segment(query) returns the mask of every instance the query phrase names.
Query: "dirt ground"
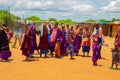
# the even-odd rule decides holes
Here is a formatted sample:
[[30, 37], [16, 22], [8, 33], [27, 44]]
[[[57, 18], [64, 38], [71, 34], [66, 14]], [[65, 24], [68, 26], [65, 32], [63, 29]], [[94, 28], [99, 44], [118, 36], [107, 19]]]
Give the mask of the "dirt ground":
[[[80, 56], [82, 55], [81, 48], [80, 51], [79, 56], [75, 56], [75, 60], [70, 60], [70, 57], [68, 56], [61, 59], [51, 58], [39, 58], [39, 56], [36, 51], [34, 55], [36, 58], [32, 59], [34, 60], [30, 62], [26, 62], [24, 61], [25, 57], [21, 55], [21, 52], [19, 48], [18, 43], [16, 48], [12, 48], [11, 46], [13, 45], [13, 39], [11, 44], [10, 42], [11, 52], [12, 50], [12, 56], [9, 61], [10, 62], [0, 62], [0, 80], [120, 80], [120, 70], [110, 69], [109, 68], [110, 64], [111, 66], [111, 52], [110, 52], [112, 47], [113, 47], [114, 38], [106, 37], [105, 38], [106, 41], [109, 45], [109, 47], [103, 47], [102, 50], [102, 59], [98, 60], [98, 66], [93, 66], [92, 64], [91, 57], [84, 57]], [[90, 53], [90, 56], [92, 56], [92, 50]], [[120, 69], [120, 66], [119, 67]]]

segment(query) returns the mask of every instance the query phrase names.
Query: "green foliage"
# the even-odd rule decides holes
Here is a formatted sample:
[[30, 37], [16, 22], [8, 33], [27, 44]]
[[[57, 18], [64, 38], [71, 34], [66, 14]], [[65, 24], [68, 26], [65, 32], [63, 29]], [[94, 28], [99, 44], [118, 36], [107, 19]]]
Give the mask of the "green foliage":
[[120, 19], [112, 18], [112, 22], [119, 21], [120, 21]]
[[70, 19], [65, 19], [67, 20], [60, 19], [62, 20], [58, 20], [59, 25], [60, 24], [64, 23], [62, 24], [71, 24], [72, 25], [76, 23], [77, 22], [74, 22]]
[[26, 18], [25, 19], [25, 20], [29, 20], [35, 22], [37, 24], [35, 25], [40, 25], [42, 21], [39, 17], [35, 16], [31, 16]]
[[39, 17], [35, 16], [31, 16], [24, 19], [26, 20], [37, 21], [41, 21], [41, 19]]
[[53, 18], [49, 18], [48, 21], [57, 22], [57, 19]]
[[97, 22], [97, 20], [89, 19], [84, 22]]
[[6, 10], [0, 10], [0, 23], [4, 23], [8, 25], [11, 29], [15, 29], [13, 28], [16, 27], [16, 20], [19, 19], [20, 19], [20, 18], [10, 13]]
[[2, 18], [1, 20], [0, 18], [0, 24], [4, 23], [3, 22]]
[[104, 19], [100, 19], [99, 22], [106, 22], [108, 21]]

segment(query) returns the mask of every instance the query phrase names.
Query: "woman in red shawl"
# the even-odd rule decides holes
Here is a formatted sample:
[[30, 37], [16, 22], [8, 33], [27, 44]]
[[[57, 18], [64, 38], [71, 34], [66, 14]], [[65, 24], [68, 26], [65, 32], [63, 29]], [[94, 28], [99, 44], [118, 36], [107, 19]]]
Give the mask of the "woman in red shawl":
[[22, 55], [26, 56], [26, 61], [27, 61], [31, 60], [29, 59], [32, 49], [32, 40], [33, 36], [32, 38], [32, 33], [30, 28], [28, 24], [25, 31], [25, 33], [21, 47], [22, 53]]
[[42, 57], [42, 53], [43, 55], [44, 53], [46, 58], [49, 51], [49, 47], [48, 36], [48, 32], [47, 27], [44, 23], [43, 26], [40, 27], [43, 27], [43, 31], [40, 33], [43, 35], [40, 35], [40, 40], [39, 44], [38, 49], [40, 49], [40, 57]]

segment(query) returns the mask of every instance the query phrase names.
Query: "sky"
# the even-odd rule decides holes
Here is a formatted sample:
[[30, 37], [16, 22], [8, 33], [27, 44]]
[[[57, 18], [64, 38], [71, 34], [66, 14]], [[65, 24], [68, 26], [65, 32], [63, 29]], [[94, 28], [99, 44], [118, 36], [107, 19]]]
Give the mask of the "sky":
[[53, 17], [59, 19], [68, 19], [68, 18], [73, 20], [74, 21], [81, 22], [89, 19], [93, 19], [97, 20], [102, 19], [112, 20], [112, 18], [120, 18], [120, 0], [0, 0], [0, 10], [7, 9], [8, 9], [8, 5], [10, 8], [10, 12], [22, 18], [25, 18], [31, 16], [37, 16], [42, 19], [47, 20], [49, 18]]

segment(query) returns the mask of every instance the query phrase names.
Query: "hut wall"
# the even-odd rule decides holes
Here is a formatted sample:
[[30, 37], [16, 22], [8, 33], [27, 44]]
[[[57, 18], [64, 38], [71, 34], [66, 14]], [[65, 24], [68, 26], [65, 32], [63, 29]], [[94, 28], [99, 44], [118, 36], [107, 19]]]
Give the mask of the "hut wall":
[[104, 36], [108, 36], [108, 26], [110, 25], [106, 24], [101, 24], [98, 26], [102, 27], [104, 34]]
[[116, 37], [118, 26], [118, 24], [110, 24], [108, 30], [108, 37], [110, 34], [110, 26], [113, 25], [112, 32], [112, 37]]
[[82, 28], [87, 27], [88, 27], [91, 33], [93, 32], [94, 28], [94, 23], [81, 23], [79, 24]]
[[118, 29], [118, 25], [113, 25], [113, 35], [111, 36], [116, 37], [117, 31]]

